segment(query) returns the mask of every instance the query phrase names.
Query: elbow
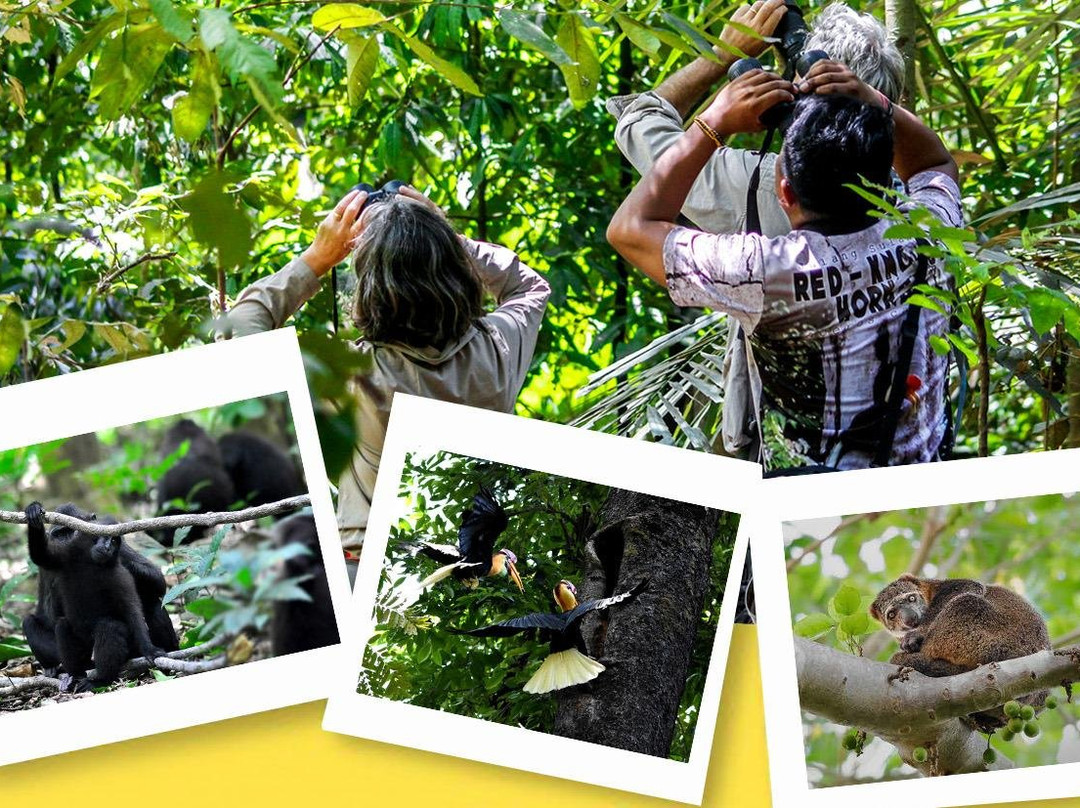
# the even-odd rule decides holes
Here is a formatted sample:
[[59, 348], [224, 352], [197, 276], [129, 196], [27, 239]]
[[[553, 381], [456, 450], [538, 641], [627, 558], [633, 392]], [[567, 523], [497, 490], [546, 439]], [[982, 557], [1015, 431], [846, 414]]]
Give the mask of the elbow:
[[611, 246], [621, 255], [625, 257], [626, 253], [625, 251], [628, 245], [629, 231], [625, 221], [625, 217], [620, 209], [613, 217], [606, 230], [606, 239]]

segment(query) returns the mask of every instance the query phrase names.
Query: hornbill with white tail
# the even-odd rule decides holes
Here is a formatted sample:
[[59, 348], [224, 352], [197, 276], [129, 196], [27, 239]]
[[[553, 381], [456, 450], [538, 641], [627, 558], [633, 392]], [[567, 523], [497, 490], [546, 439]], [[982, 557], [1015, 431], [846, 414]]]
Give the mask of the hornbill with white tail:
[[576, 589], [571, 582], [563, 579], [554, 587], [553, 596], [561, 613], [535, 613], [466, 631], [454, 630], [455, 633], [486, 637], [504, 637], [519, 633], [528, 633], [550, 643], [550, 653], [522, 689], [526, 692], [540, 694], [585, 683], [597, 677], [606, 667], [588, 655], [580, 625], [583, 618], [591, 612], [605, 610], [615, 605], [630, 601], [646, 588], [647, 580], [643, 580], [628, 591], [605, 598], [589, 600], [579, 604], [576, 598]]
[[457, 546], [420, 542], [420, 552], [444, 565], [421, 581], [419, 586], [424, 589], [450, 576], [462, 581], [471, 588], [477, 586], [479, 578], [502, 575], [508, 575], [522, 593], [523, 585], [516, 568], [517, 557], [513, 552], [504, 548], [493, 553], [495, 541], [508, 525], [508, 514], [495, 499], [490, 490], [482, 485], [473, 500], [472, 508], [465, 509], [458, 532]]

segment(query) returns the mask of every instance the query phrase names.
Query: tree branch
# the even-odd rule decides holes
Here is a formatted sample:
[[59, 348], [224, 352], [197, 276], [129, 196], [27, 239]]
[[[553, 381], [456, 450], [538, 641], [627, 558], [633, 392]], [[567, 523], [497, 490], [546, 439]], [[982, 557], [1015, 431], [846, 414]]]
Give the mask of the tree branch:
[[[310, 495], [305, 494], [271, 503], [235, 511], [182, 514], [150, 518], [115, 524], [105, 524], [94, 522], [86, 522], [68, 515], [54, 512], [44, 512], [43, 522], [60, 525], [93, 535], [112, 537], [120, 536], [139, 531], [148, 531], [189, 526], [210, 526], [242, 522], [310, 506]], [[0, 511], [0, 523], [25, 524], [27, 520], [25, 514], [19, 511]]]
[[97, 292], [102, 293], [108, 290], [113, 282], [129, 271], [145, 263], [156, 261], [163, 261], [171, 259], [177, 255], [176, 251], [161, 253], [148, 253], [143, 255], [134, 261], [110, 273], [99, 281], [97, 285]]
[[[969, 714], [998, 707], [1007, 701], [1031, 693], [1080, 680], [1080, 648], [1037, 654], [987, 665], [951, 677], [932, 678], [913, 671], [890, 682], [889, 677], [900, 669], [896, 666], [848, 654], [796, 636], [795, 647], [801, 709], [845, 725], [859, 727], [895, 745], [903, 760], [926, 774], [946, 774], [987, 770], [982, 756], [987, 744], [981, 735], [959, 719]], [[917, 745], [935, 750], [924, 763], [915, 762], [911, 753]], [[1009, 768], [1012, 763], [1001, 756], [990, 768]]]
[[[227, 654], [223, 653], [207, 660], [192, 661], [192, 657], [197, 657], [213, 648], [225, 645], [229, 639], [226, 635], [219, 635], [206, 642], [184, 649], [180, 649], [158, 657], [151, 661], [143, 656], [129, 660], [120, 672], [120, 676], [137, 676], [154, 667], [166, 672], [181, 675], [188, 675], [227, 666]], [[61, 687], [61, 679], [42, 675], [20, 678], [0, 674], [0, 697], [13, 695], [25, 691], [50, 688], [59, 691]], [[86, 674], [93, 678], [96, 674], [96, 670], [91, 670]]]

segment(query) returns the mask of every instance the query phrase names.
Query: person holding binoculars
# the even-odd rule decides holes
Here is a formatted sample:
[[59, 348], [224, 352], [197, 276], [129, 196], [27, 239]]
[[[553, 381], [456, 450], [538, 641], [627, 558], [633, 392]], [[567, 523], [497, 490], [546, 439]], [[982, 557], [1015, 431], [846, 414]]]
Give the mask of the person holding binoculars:
[[[917, 239], [885, 238], [890, 222], [871, 216], [873, 204], [848, 186], [889, 187], [894, 169], [911, 198], [899, 208], [922, 207], [947, 226], [963, 226], [956, 166], [941, 140], [912, 114], [886, 100], [840, 63], [821, 59], [797, 85], [771, 72], [754, 68], [729, 83], [681, 136], [659, 157], [611, 219], [608, 240], [630, 262], [664, 286], [677, 306], [704, 306], [728, 312], [746, 337], [752, 367], [760, 373], [761, 395], [753, 404], [773, 406], [785, 416], [788, 437], [802, 442], [809, 457], [823, 468], [846, 469], [933, 461], [949, 446], [949, 428], [945, 392], [948, 359], [932, 350], [930, 338], [948, 333], [948, 314], [906, 303], [915, 286], [947, 287], [950, 282], [943, 260], [922, 255]], [[792, 231], [772, 237], [758, 233], [711, 234], [676, 224], [694, 183], [733, 133], [762, 131], [762, 116], [780, 104], [793, 104], [793, 112], [769, 185]]]
[[[752, 57], [761, 55], [770, 46], [765, 37], [775, 36], [779, 54], [790, 70], [802, 52], [821, 51], [850, 68], [861, 80], [893, 102], [899, 101], [903, 86], [904, 61], [882, 24], [868, 14], [860, 14], [841, 3], [833, 3], [818, 13], [809, 31], [796, 4], [779, 0], [760, 0], [737, 10], [728, 24], [720, 35], [727, 48], [716, 48], [716, 61], [700, 57], [662, 82], [651, 92], [609, 99], [608, 108], [618, 119], [614, 137], [621, 151], [642, 175], [682, 136], [685, 119], [735, 64], [740, 52]], [[769, 237], [789, 232], [791, 225], [768, 179], [775, 171], [776, 154], [767, 151], [762, 156], [745, 149], [727, 148], [715, 152], [697, 177], [682, 207], [682, 214], [696, 226], [711, 233], [736, 233], [747, 229], [748, 201], [756, 208], [757, 230]], [[747, 346], [734, 325], [729, 335], [724, 371], [723, 448], [732, 455], [760, 460], [759, 413], [754, 403], [761, 389]], [[748, 193], [756, 168], [764, 179], [752, 195]]]
[[[379, 190], [359, 185], [343, 197], [320, 225], [314, 243], [282, 270], [245, 288], [226, 318], [233, 337], [277, 328], [315, 294], [330, 270], [350, 255], [357, 283], [351, 315], [363, 338], [354, 347], [368, 358], [367, 368], [352, 381], [357, 396], [360, 443], [339, 482], [338, 521], [343, 547], [354, 550], [361, 548], [393, 397], [396, 391], [511, 413], [530, 365], [550, 292], [548, 282], [506, 247], [471, 240], [456, 233], [442, 211], [424, 195], [408, 185], [393, 181]], [[486, 313], [482, 303], [485, 291], [495, 297], [496, 309]]]

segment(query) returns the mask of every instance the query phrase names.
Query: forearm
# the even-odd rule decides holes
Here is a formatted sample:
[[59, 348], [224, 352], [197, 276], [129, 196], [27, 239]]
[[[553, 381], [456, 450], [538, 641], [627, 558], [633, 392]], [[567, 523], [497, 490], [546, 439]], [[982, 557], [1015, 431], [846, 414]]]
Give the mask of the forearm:
[[226, 318], [232, 337], [238, 337], [279, 328], [298, 309], [319, 290], [319, 279], [314, 270], [301, 259], [295, 259], [282, 270], [247, 287], [241, 294], [231, 310], [227, 313]]
[[508, 248], [497, 245], [461, 237], [462, 243], [466, 251], [472, 258], [478, 276], [486, 291], [492, 295], [499, 306], [525, 298], [542, 298], [541, 304], [545, 302], [550, 292], [550, 286], [540, 274], [521, 261], [518, 255]]
[[608, 241], [628, 261], [660, 284], [666, 286], [662, 254], [664, 240], [675, 225], [677, 217], [696, 178], [717, 147], [697, 126], [693, 126], [659, 158], [652, 168], [637, 184], [631, 193], [616, 212], [607, 230]]
[[894, 168], [901, 179], [905, 182], [914, 175], [927, 170], [939, 171], [951, 177], [954, 181], [958, 180], [958, 173], [956, 164], [948, 150], [937, 134], [910, 112], [898, 106], [893, 107], [894, 127]]
[[724, 52], [717, 55], [717, 61], [699, 57], [664, 80], [653, 91], [659, 96], [670, 102], [684, 120], [724, 76], [736, 57]]

